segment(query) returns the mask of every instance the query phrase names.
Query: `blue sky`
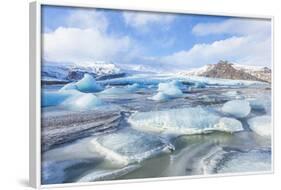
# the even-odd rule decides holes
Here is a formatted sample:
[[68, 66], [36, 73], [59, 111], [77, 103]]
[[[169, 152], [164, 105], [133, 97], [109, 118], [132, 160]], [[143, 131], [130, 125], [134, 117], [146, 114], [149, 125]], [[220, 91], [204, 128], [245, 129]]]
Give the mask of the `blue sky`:
[[271, 23], [267, 20], [247, 19], [227, 17], [179, 14], [156, 13], [99, 9], [93, 9], [47, 6], [42, 6], [43, 59], [52, 62], [67, 62], [80, 64], [98, 61], [111, 61], [117, 64], [127, 67], [141, 66], [149, 70], [167, 69], [178, 70], [188, 69], [218, 62], [222, 58], [239, 64], [269, 66], [271, 61]]

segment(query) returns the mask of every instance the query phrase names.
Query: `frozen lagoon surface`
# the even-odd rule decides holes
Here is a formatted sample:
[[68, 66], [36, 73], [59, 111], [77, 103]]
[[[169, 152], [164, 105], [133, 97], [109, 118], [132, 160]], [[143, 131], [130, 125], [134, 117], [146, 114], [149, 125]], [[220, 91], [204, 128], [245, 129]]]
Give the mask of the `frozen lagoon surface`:
[[140, 74], [115, 79], [96, 81], [89, 76], [80, 81], [63, 86], [59, 85], [42, 86], [42, 184], [48, 184], [127, 179], [147, 178], [177, 176], [210, 175], [220, 173], [236, 173], [266, 171], [271, 171], [271, 88], [270, 84], [259, 82], [216, 79], [197, 77], [183, 77], [175, 75], [148, 75]]

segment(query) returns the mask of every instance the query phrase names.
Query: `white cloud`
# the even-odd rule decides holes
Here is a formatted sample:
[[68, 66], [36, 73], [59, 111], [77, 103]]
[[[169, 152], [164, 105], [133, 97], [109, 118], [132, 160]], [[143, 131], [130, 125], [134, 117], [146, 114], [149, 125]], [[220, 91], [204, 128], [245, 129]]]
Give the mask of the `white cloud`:
[[95, 10], [91, 9], [87, 10], [83, 9], [85, 10], [80, 10], [74, 11], [67, 17], [66, 22], [68, 27], [72, 27], [84, 29], [89, 28], [94, 28], [104, 31], [107, 29], [108, 25], [108, 21], [102, 12]]
[[204, 36], [215, 34], [229, 34], [233, 36], [223, 40], [215, 41], [211, 43], [205, 43], [195, 44], [191, 49], [179, 51], [167, 56], [158, 59], [164, 64], [170, 65], [176, 70], [185, 69], [202, 66], [206, 64], [212, 64], [216, 63], [220, 60], [227, 60], [236, 63], [248, 65], [271, 66], [271, 23], [267, 20], [240, 19], [230, 19], [222, 22], [214, 23], [200, 23], [194, 26], [192, 32], [197, 35]]
[[111, 60], [117, 57], [122, 53], [128, 50], [130, 46], [130, 39], [127, 37], [120, 37], [110, 36], [105, 34], [94, 28], [85, 29], [73, 28], [64, 28], [62, 27], [57, 29], [53, 32], [44, 34], [43, 37], [43, 41], [44, 59], [49, 61], [64, 62], [76, 62], [76, 63], [92, 61], [101, 60]]
[[113, 34], [107, 34], [107, 28], [109, 23], [107, 19], [103, 13], [95, 10], [80, 10], [74, 11], [65, 19], [65, 25], [47, 33], [43, 33], [43, 59], [48, 61], [57, 62], [64, 62], [79, 63], [95, 61], [100, 60], [108, 61], [115, 60], [121, 57], [123, 53], [131, 49], [132, 40], [127, 36], [120, 36]]
[[134, 28], [139, 29], [142, 31], [145, 30], [147, 30], [149, 25], [154, 24], [168, 24], [172, 22], [175, 18], [174, 16], [166, 13], [159, 13], [141, 12], [124, 12], [123, 15], [124, 19], [126, 24]]
[[216, 41], [212, 43], [206, 44], [198, 44], [194, 45], [191, 49], [184, 51], [180, 51], [168, 56], [160, 58], [161, 62], [164, 64], [169, 64], [174, 65], [175, 70], [185, 69], [195, 67], [200, 67], [206, 64], [212, 64], [216, 63], [220, 60], [227, 60], [241, 64], [249, 65], [253, 65], [270, 66], [271, 60], [271, 53], [270, 46], [271, 44], [270, 39], [260, 40], [254, 37], [244, 36], [246, 37], [232, 37], [224, 40]]
[[213, 34], [225, 34], [244, 35], [256, 35], [258, 34], [269, 35], [271, 31], [271, 24], [269, 20], [253, 19], [248, 19], [244, 18], [242, 19], [238, 18], [234, 18], [232, 19], [228, 19], [228, 20], [217, 23], [200, 23], [194, 26], [192, 30], [193, 33], [197, 35], [202, 36]]

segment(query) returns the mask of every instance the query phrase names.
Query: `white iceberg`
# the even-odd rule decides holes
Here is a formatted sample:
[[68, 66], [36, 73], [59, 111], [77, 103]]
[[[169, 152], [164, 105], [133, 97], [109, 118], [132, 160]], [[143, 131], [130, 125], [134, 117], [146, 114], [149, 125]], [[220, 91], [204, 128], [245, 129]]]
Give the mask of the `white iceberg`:
[[221, 117], [213, 111], [209, 110], [199, 107], [193, 108], [173, 109], [162, 111], [138, 112], [134, 114], [128, 118], [128, 122], [135, 128], [139, 130], [154, 132], [159, 132], [182, 135], [183, 134], [189, 135], [190, 134], [195, 134], [208, 133], [212, 131], [216, 131], [234, 132], [238, 131], [242, 129], [238, 122], [233, 120], [228, 119], [224, 119], [220, 120]]
[[77, 87], [75, 83], [69, 83], [65, 85], [58, 91], [72, 90], [77, 90]]
[[108, 88], [101, 92], [101, 93], [106, 94], [124, 94], [131, 93], [139, 89], [140, 87], [140, 85], [136, 83], [135, 84], [129, 85], [125, 87], [112, 87]]
[[72, 109], [78, 109], [76, 110], [85, 109], [93, 109], [100, 106], [104, 105], [104, 102], [99, 99], [99, 98], [92, 94], [89, 93], [85, 94], [81, 94], [74, 96], [70, 97], [61, 104]]
[[41, 98], [41, 106], [43, 107], [52, 106], [56, 106], [60, 104], [68, 98], [73, 95], [73, 93], [59, 92], [45, 92], [43, 91]]
[[248, 122], [250, 129], [254, 131], [256, 133], [261, 136], [268, 137], [272, 136], [271, 135], [272, 129], [271, 117], [269, 116], [259, 116], [252, 118], [248, 120]]
[[222, 108], [222, 111], [228, 114], [238, 118], [242, 118], [246, 117], [250, 113], [251, 109], [249, 102], [245, 100], [233, 100], [225, 103]]
[[107, 159], [111, 160], [115, 163], [125, 165], [132, 163], [139, 162], [143, 160], [165, 151], [175, 149], [172, 145], [166, 142], [161, 138], [155, 135], [148, 134], [130, 129], [126, 129], [114, 133], [108, 134], [102, 135], [104, 136], [99, 136], [93, 139], [90, 144], [90, 149], [102, 155]]
[[170, 81], [172, 82], [160, 83], [159, 82], [158, 89], [158, 93], [155, 95], [147, 99], [149, 99], [157, 101], [166, 101], [170, 99], [175, 98], [182, 97], [183, 95], [183, 94], [180, 88], [182, 87], [182, 84], [178, 81]]
[[62, 90], [73, 89], [77, 89], [82, 92], [98, 92], [102, 90], [103, 88], [97, 83], [96, 82], [94, 78], [90, 75], [89, 74], [85, 74], [83, 78], [75, 83], [68, 84], [63, 87]]
[[115, 179], [118, 177], [125, 175], [141, 167], [139, 164], [132, 164], [119, 169], [113, 170], [113, 171], [109, 169], [107, 170], [95, 170], [81, 177], [76, 181], [78, 182], [88, 182], [101, 181]]
[[236, 132], [244, 130], [243, 129], [242, 123], [238, 120], [233, 118], [225, 117], [221, 117], [223, 118], [220, 118], [218, 123], [215, 126], [215, 130], [223, 131], [231, 133]]
[[170, 98], [171, 97], [166, 94], [162, 92], [158, 92], [157, 94], [149, 98], [150, 99], [156, 101], [163, 102], [161, 101], [166, 101], [170, 99]]
[[260, 99], [252, 99], [254, 98], [248, 100], [252, 109], [257, 110], [266, 110], [266, 102]]

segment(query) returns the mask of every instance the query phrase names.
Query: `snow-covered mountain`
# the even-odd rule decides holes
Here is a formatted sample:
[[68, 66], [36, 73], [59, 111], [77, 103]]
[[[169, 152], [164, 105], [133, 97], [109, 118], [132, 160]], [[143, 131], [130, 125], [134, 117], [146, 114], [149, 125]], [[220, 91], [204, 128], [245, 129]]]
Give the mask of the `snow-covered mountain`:
[[42, 82], [45, 83], [52, 84], [67, 83], [67, 82], [80, 80], [84, 75], [86, 73], [90, 74], [98, 80], [100, 79], [111, 78], [121, 77], [125, 75], [125, 73], [118, 67], [115, 64], [101, 61], [96, 61], [96, 62], [80, 64], [76, 64], [56, 63], [44, 62], [42, 65], [42, 72], [41, 70], [42, 78]]
[[219, 63], [215, 64], [210, 64], [203, 66], [204, 67], [188, 70], [189, 71], [180, 72], [181, 75], [194, 76], [201, 76], [215, 78], [233, 79], [240, 80], [253, 80], [258, 81], [271, 82], [271, 69], [267, 68], [268, 67], [254, 66], [249, 66], [230, 63], [226, 61], [220, 61]]

